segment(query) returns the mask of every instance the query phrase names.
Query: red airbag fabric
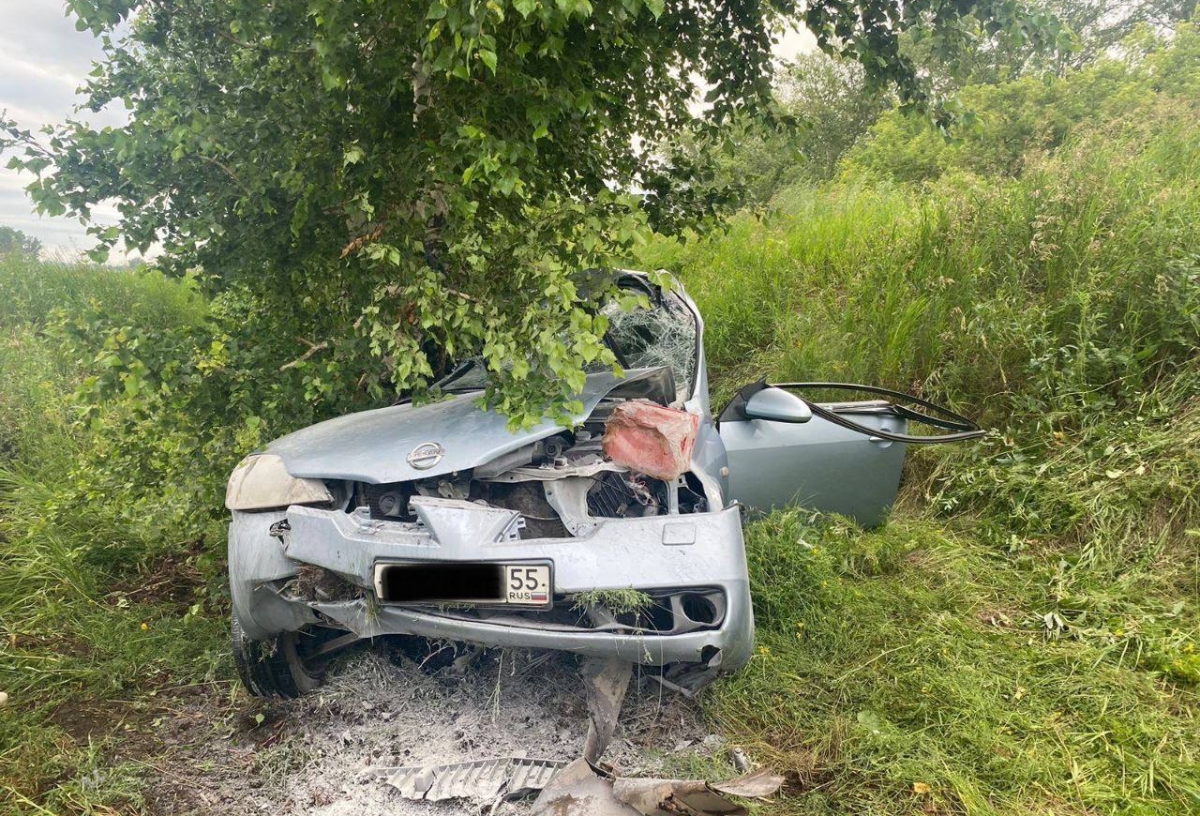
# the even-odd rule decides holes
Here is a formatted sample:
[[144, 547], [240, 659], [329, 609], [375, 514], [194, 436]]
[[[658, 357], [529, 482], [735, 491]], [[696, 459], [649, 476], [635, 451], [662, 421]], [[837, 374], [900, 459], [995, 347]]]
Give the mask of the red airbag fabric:
[[636, 400], [622, 403], [614, 408], [606, 427], [602, 441], [603, 453], [613, 462], [651, 477], [672, 482], [689, 469], [699, 425], [699, 417], [686, 412], [661, 406], [648, 401]]

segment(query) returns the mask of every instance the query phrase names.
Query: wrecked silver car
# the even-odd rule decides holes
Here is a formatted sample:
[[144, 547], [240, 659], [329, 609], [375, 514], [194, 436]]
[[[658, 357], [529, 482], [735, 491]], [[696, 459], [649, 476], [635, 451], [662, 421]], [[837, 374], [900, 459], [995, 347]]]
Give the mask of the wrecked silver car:
[[[910, 420], [929, 418], [887, 401], [811, 404], [784, 386], [747, 385], [715, 420], [710, 408], [700, 313], [678, 285], [664, 292], [641, 274], [628, 273], [620, 285], [647, 294], [651, 308], [625, 312], [613, 307], [608, 341], [626, 371], [621, 378], [608, 371], [590, 374], [571, 430], [549, 421], [527, 430], [510, 431], [505, 417], [478, 406], [486, 371], [470, 360], [437, 384], [446, 399], [425, 405], [402, 404], [333, 419], [281, 438], [240, 464], [229, 481], [226, 503], [232, 513], [229, 540], [234, 652], [240, 675], [254, 694], [295, 696], [319, 685], [324, 657], [358, 639], [398, 634], [499, 647], [542, 648], [640, 663], [670, 686], [690, 688], [745, 665], [753, 651], [754, 625], [742, 535], [741, 505], [763, 510], [794, 503], [876, 524], [891, 505], [898, 487]], [[958, 439], [977, 433], [967, 421], [953, 415], [934, 423]]]

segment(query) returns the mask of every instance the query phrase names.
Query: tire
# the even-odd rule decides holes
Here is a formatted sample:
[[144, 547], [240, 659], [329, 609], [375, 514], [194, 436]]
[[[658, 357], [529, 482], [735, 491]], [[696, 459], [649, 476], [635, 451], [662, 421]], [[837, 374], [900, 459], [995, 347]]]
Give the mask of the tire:
[[234, 616], [231, 628], [232, 650], [238, 675], [243, 684], [252, 695], [262, 697], [296, 698], [314, 690], [321, 685], [324, 675], [324, 667], [307, 664], [297, 648], [299, 638], [303, 637], [303, 633], [285, 632], [268, 641], [256, 641], [246, 637], [238, 620]]

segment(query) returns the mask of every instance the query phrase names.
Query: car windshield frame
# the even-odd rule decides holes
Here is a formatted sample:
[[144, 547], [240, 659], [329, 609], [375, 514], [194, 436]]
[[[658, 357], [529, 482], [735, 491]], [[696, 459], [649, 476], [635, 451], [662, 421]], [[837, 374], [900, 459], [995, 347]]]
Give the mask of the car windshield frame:
[[[651, 302], [650, 309], [663, 309], [665, 299], [672, 298], [679, 309], [689, 317], [695, 334], [694, 349], [687, 374], [687, 398], [694, 396], [702, 357], [702, 324], [696, 309], [689, 301], [674, 290], [663, 290], [639, 275], [626, 274], [617, 282], [620, 288], [649, 296]], [[490, 381], [490, 374], [481, 355], [465, 358], [447, 374], [432, 384], [431, 388], [439, 393], [452, 395], [473, 393], [485, 390]], [[604, 343], [616, 356], [618, 364], [625, 370], [632, 369], [628, 357], [617, 344], [611, 326], [603, 338]], [[605, 370], [605, 366], [591, 364], [585, 367], [585, 372], [594, 373]], [[467, 385], [461, 384], [465, 380], [469, 381]]]

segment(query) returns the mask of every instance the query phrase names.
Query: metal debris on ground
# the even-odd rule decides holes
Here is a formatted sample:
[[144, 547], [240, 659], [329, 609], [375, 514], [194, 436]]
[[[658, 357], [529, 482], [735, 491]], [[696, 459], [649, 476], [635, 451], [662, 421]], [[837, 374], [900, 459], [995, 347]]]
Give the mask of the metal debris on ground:
[[711, 784], [702, 780], [682, 780], [615, 778], [581, 759], [573, 762], [560, 771], [541, 792], [532, 808], [532, 816], [740, 816], [748, 812], [746, 808], [726, 797], [765, 798], [777, 792], [783, 783], [783, 777], [760, 771], [722, 783]]
[[620, 711], [632, 674], [632, 663], [613, 658], [604, 660], [588, 658], [584, 663], [581, 671], [586, 691], [589, 725], [582, 758], [591, 763], [597, 762], [611, 741]]
[[713, 790], [726, 794], [743, 798], [764, 799], [774, 795], [783, 785], [784, 777], [770, 772], [764, 769], [759, 770], [721, 783], [713, 783], [709, 785]]
[[748, 772], [751, 768], [751, 762], [745, 752], [741, 748], [735, 747], [729, 751], [729, 759], [737, 771], [744, 773]]
[[448, 764], [384, 769], [375, 772], [408, 799], [432, 801], [460, 798], [494, 801], [501, 799], [518, 799], [542, 790], [556, 773], [568, 764], [564, 761], [508, 757]]
[[[585, 660], [581, 670], [586, 692], [589, 723], [582, 757], [571, 762], [507, 757], [446, 764], [384, 769], [373, 772], [409, 799], [434, 802], [457, 798], [496, 803], [539, 793], [530, 813], [534, 816], [742, 816], [748, 810], [726, 797], [765, 798], [777, 793], [784, 779], [762, 769], [719, 784], [698, 780], [617, 777], [597, 764], [611, 741], [632, 673], [632, 665], [628, 661], [593, 659]], [[749, 766], [744, 753], [740, 760], [739, 766]]]
[[554, 777], [534, 802], [530, 816], [623, 816], [636, 815], [637, 811], [624, 804], [614, 797], [611, 781], [602, 776], [583, 759], [578, 759], [568, 765]]

